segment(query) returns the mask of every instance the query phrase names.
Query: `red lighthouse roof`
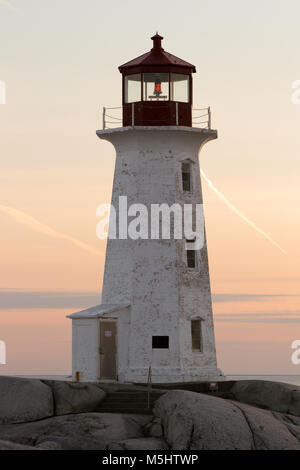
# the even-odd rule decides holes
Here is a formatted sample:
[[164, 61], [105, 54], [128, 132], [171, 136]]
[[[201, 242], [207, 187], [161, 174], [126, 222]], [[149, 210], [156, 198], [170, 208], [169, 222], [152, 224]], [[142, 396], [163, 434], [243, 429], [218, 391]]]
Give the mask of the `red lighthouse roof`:
[[162, 68], [166, 70], [173, 69], [177, 69], [184, 73], [195, 73], [196, 69], [194, 65], [174, 55], [167, 52], [162, 48], [161, 44], [163, 37], [156, 33], [152, 38], [153, 44], [153, 48], [148, 52], [120, 66], [119, 67], [119, 71], [124, 74], [133, 72], [137, 69], [143, 69], [147, 70], [154, 67], [157, 68], [157, 67]]

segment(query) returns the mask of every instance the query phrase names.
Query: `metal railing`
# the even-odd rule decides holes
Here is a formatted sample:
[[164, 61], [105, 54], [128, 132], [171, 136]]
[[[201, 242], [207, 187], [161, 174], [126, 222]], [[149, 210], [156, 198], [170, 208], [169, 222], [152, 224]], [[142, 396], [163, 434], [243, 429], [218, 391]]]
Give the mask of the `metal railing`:
[[[205, 108], [192, 108], [192, 126], [195, 127], [199, 127], [205, 129], [211, 129], [211, 110], [210, 106]], [[199, 113], [203, 113], [195, 116], [193, 113], [195, 112], [196, 114]], [[201, 119], [200, 121], [198, 120]]]
[[[123, 126], [123, 120], [122, 116], [123, 108], [122, 106], [118, 107], [103, 107], [102, 120], [102, 124], [103, 130], [107, 129], [111, 129]], [[194, 127], [211, 130], [211, 110], [210, 106], [205, 108], [192, 108], [192, 127]], [[134, 126], [135, 124], [135, 103], [132, 103], [131, 118], [131, 125]], [[179, 125], [178, 102], [175, 103], [176, 115], [176, 125]], [[159, 122], [159, 120], [156, 121]]]
[[103, 107], [102, 121], [103, 129], [107, 129], [117, 127], [122, 127], [122, 111], [120, 113], [120, 111], [118, 116], [112, 114], [117, 114], [118, 112], [114, 110], [123, 110], [121, 109], [123, 109], [122, 105], [121, 107], [110, 107], [112, 108]]
[[152, 367], [151, 363], [148, 370], [148, 374], [147, 387], [148, 388], [147, 395], [147, 407], [149, 410], [150, 406], [150, 396], [152, 385]]

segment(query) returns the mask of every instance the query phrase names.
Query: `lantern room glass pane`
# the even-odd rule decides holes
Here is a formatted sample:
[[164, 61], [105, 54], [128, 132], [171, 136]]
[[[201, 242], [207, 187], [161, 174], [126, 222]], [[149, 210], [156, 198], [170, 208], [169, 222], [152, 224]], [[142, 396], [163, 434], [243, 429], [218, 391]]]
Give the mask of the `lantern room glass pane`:
[[180, 74], [172, 73], [171, 76], [171, 100], [173, 101], [189, 103], [189, 75]]
[[141, 101], [141, 74], [131, 74], [133, 75], [129, 75], [125, 76], [124, 91], [125, 94], [124, 99], [125, 103], [129, 103]]
[[169, 73], [143, 73], [143, 97], [144, 101], [164, 101], [169, 100]]

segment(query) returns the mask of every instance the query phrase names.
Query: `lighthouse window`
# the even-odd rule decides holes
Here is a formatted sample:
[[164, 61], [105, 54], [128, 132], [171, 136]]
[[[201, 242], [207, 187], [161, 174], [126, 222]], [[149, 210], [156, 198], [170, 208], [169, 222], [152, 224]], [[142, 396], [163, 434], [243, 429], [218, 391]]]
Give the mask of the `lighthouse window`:
[[186, 163], [182, 163], [182, 183], [183, 191], [190, 192], [191, 190], [191, 165], [192, 164], [184, 162]]
[[191, 326], [192, 346], [192, 351], [197, 352], [202, 352], [202, 324], [201, 320], [192, 320], [191, 322]]
[[152, 348], [155, 349], [168, 349], [169, 347], [169, 336], [152, 336]]
[[187, 267], [193, 269], [197, 268], [197, 258], [196, 253], [197, 253], [193, 246], [195, 242], [195, 240], [186, 240], [186, 249], [187, 263]]
[[133, 75], [129, 75], [125, 76], [124, 87], [125, 99], [125, 103], [129, 103], [141, 101], [141, 74], [131, 74]]
[[164, 101], [169, 100], [169, 73], [143, 73], [143, 101]]
[[170, 88], [171, 90], [171, 100], [173, 101], [189, 103], [189, 75], [180, 74], [172, 73], [171, 76]]

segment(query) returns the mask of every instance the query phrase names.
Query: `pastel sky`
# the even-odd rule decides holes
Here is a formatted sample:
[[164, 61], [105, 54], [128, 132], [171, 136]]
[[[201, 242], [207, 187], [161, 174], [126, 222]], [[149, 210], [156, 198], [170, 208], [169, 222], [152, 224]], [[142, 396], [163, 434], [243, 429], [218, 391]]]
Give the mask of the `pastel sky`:
[[95, 132], [101, 125], [102, 106], [119, 106], [121, 102], [121, 77], [117, 69], [119, 65], [149, 50], [151, 45], [150, 37], [157, 31], [164, 36], [164, 49], [197, 65], [197, 74], [194, 79], [194, 107], [211, 106], [213, 127], [219, 130], [219, 139], [208, 144], [201, 153], [201, 166], [207, 176], [232, 204], [277, 242], [288, 254], [283, 253], [230, 209], [203, 180], [203, 185], [211, 280], [214, 304], [216, 338], [219, 364], [226, 373], [300, 373], [300, 367], [291, 364], [291, 342], [300, 338], [300, 198], [299, 185], [300, 163], [300, 106], [292, 103], [292, 84], [300, 79], [299, 50], [299, 28], [300, 4], [298, 0], [209, 0], [166, 0], [154, 3], [134, 0], [105, 2], [101, 0], [0, 0], [0, 80], [6, 83], [6, 104], [0, 105], [0, 337], [7, 344], [7, 366], [0, 366], [0, 373], [70, 373], [71, 343], [71, 323], [64, 315], [97, 302], [102, 282], [106, 243], [96, 238], [96, 206], [110, 201], [115, 158], [113, 146], [96, 138]]

